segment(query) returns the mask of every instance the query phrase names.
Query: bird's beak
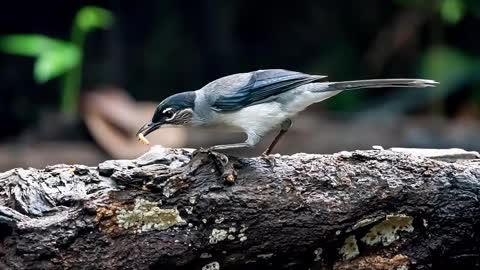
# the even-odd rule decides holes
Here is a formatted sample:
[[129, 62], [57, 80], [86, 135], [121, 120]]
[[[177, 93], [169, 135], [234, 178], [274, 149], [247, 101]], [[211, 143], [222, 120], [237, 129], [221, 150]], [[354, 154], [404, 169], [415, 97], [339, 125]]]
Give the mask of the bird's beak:
[[161, 127], [161, 123], [153, 123], [151, 122], [146, 124], [140, 128], [136, 135], [139, 136], [137, 135], [141, 134], [145, 136], [152, 132]]

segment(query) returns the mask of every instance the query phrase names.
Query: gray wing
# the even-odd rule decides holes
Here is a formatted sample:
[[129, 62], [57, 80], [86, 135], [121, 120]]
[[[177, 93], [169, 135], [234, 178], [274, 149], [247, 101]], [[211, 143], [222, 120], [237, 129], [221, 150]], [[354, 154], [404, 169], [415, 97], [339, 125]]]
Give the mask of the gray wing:
[[325, 78], [327, 76], [314, 75], [310, 75], [298, 72], [278, 69], [272, 69], [268, 70], [261, 70], [253, 72], [249, 80], [245, 85], [222, 94], [216, 99], [211, 108], [216, 111], [232, 111], [263, 102], [270, 98], [303, 85]]

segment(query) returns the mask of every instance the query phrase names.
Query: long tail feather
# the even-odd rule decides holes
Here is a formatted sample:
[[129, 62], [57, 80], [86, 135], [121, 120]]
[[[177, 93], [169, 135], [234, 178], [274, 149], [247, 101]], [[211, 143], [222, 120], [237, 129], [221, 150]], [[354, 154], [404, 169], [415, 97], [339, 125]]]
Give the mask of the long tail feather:
[[434, 87], [439, 83], [435, 81], [431, 80], [419, 79], [374, 79], [370, 80], [347, 81], [339, 82], [333, 82], [329, 83], [328, 88], [322, 90], [326, 92], [341, 90], [352, 90], [366, 88], [372, 88], [395, 87], [411, 87], [415, 88]]

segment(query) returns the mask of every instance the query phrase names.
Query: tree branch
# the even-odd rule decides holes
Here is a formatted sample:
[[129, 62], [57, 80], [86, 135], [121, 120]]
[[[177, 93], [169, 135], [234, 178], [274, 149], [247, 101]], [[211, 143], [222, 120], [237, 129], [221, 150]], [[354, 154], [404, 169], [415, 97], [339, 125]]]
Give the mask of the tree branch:
[[137, 160], [113, 160], [102, 163], [96, 168], [79, 165], [56, 165], [41, 169], [14, 169], [0, 175], [0, 269], [217, 269], [268, 268], [301, 269], [408, 269], [426, 269], [451, 265], [473, 267], [480, 263], [479, 230], [480, 204], [480, 166], [477, 159], [450, 163], [388, 150], [343, 152], [332, 155], [297, 154], [290, 156], [276, 156], [275, 168], [261, 159], [231, 158], [239, 177], [233, 185], [224, 184], [215, 166], [203, 153], [191, 158], [191, 150], [154, 148]]

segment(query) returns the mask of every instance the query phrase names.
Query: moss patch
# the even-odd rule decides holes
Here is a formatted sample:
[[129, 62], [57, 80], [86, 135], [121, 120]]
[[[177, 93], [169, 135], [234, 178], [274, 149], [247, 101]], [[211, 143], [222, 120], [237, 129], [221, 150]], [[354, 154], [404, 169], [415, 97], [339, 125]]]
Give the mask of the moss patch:
[[412, 225], [413, 217], [405, 215], [391, 215], [387, 216], [385, 220], [374, 226], [369, 231], [361, 240], [365, 243], [369, 245], [373, 245], [381, 243], [385, 246], [388, 246], [399, 238], [398, 232], [402, 231], [407, 232], [413, 232], [414, 229]]
[[177, 209], [175, 208], [163, 209], [159, 207], [159, 203], [140, 199], [136, 199], [133, 210], [120, 209], [117, 214], [117, 220], [118, 226], [127, 229], [134, 229], [138, 232], [148, 231], [153, 229], [164, 230], [176, 225], [182, 225], [187, 223], [182, 219]]
[[339, 252], [343, 259], [345, 260], [349, 260], [354, 258], [360, 254], [356, 239], [354, 235], [350, 235], [350, 236], [346, 238], [344, 244], [340, 250]]

